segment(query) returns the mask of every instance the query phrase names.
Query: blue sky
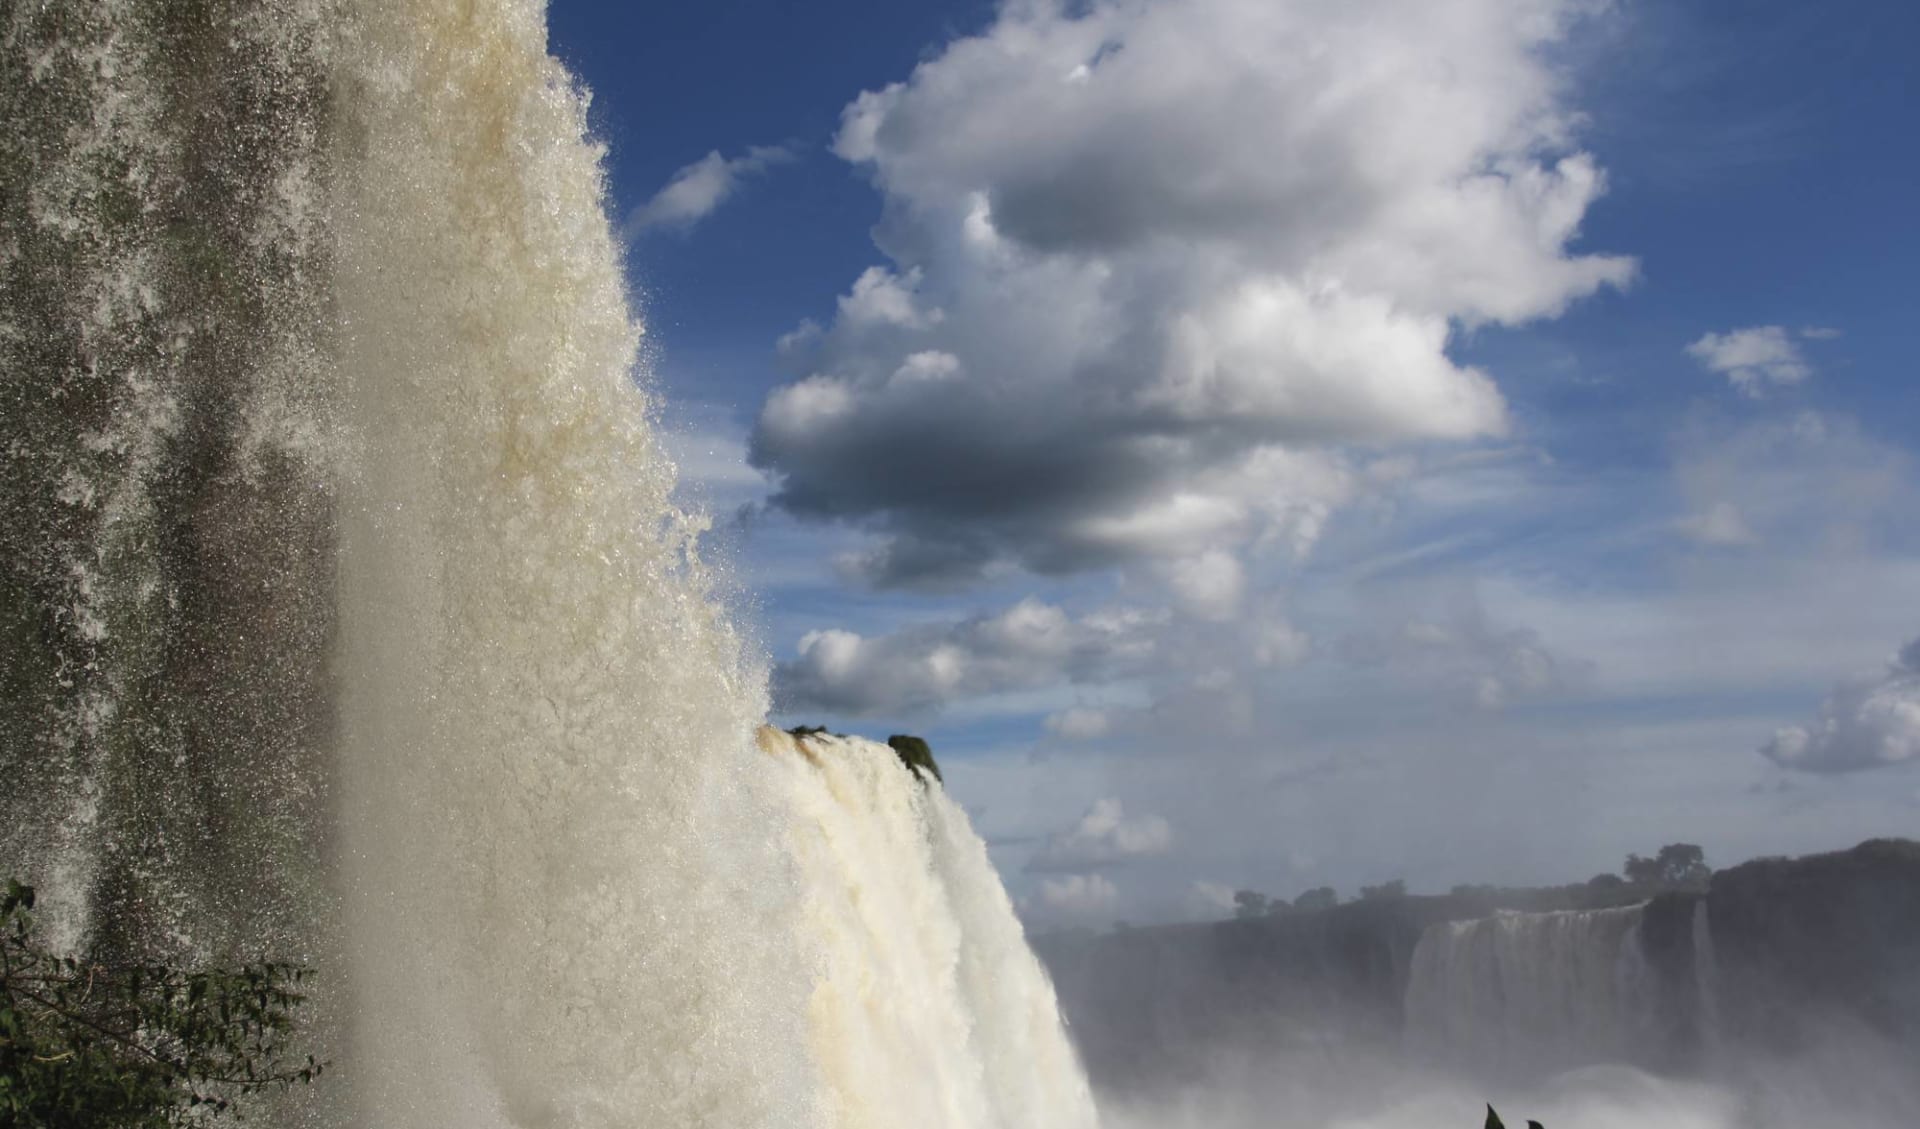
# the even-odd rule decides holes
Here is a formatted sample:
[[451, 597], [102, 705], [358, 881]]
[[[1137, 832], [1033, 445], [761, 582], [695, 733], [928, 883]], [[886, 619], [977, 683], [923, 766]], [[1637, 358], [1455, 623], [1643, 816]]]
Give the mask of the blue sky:
[[1920, 631], [1920, 415], [1913, 265], [1920, 262], [1913, 4], [1555, 0], [1163, 0], [1159, 3], [625, 5], [554, 0], [551, 47], [590, 88], [660, 393], [690, 499], [710, 508], [789, 721], [928, 735], [1030, 917], [1044, 926], [1213, 914], [1236, 886], [1289, 895], [1316, 884], [1574, 880], [1675, 838], [1703, 842], [1713, 859], [1821, 848], [1920, 828], [1920, 651], [1898, 654]]

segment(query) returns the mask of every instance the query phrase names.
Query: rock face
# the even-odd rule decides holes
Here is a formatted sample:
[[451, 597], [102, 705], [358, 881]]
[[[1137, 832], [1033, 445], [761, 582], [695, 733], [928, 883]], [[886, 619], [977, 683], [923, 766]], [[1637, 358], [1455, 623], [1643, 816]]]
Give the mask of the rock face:
[[1846, 851], [1794, 859], [1761, 859], [1716, 873], [1707, 902], [1718, 980], [1719, 1027], [1727, 1039], [1778, 1052], [1795, 1052], [1832, 1034], [1836, 1025], [1865, 1032], [1920, 1051], [1920, 841], [1873, 840]]
[[900, 761], [911, 770], [920, 770], [928, 774], [936, 781], [943, 781], [941, 773], [926, 741], [918, 736], [895, 734], [887, 739], [888, 746], [893, 749]]
[[1222, 1053], [1350, 1050], [1434, 1060], [1485, 1075], [1517, 1077], [1600, 1061], [1623, 1061], [1662, 1073], [1693, 1074], [1710, 1068], [1716, 1053], [1790, 1053], [1839, 1025], [1868, 1032], [1895, 1048], [1920, 1049], [1920, 842], [1876, 841], [1836, 854], [1748, 863], [1717, 874], [1708, 893], [1605, 891], [1600, 904], [1565, 908], [1549, 897], [1500, 898], [1485, 894], [1390, 898], [1263, 918], [1037, 938], [1034, 945], [1049, 968], [1095, 1084], [1120, 1094], [1200, 1081]]

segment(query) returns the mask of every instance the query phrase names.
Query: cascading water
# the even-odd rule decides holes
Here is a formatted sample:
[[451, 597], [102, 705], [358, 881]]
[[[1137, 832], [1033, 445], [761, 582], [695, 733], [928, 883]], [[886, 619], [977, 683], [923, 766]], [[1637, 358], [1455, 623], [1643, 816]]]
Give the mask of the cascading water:
[[1711, 929], [1709, 907], [1704, 898], [1693, 905], [1690, 917], [1690, 936], [1693, 982], [1697, 1000], [1698, 1018], [1696, 1025], [1703, 1052], [1710, 1057], [1717, 1051], [1720, 1037], [1719, 970]]
[[831, 1124], [889, 1129], [895, 1126], [1091, 1129], [1095, 1122], [1090, 1091], [1062, 1028], [1053, 988], [1025, 941], [1009, 900], [968, 818], [939, 785], [904, 769], [891, 747], [857, 739], [813, 736], [800, 739], [766, 728], [759, 738], [776, 763], [771, 771], [794, 800], [793, 851], [802, 875], [802, 945], [822, 956], [809, 1002], [811, 1044], [823, 1072]]
[[1405, 1036], [1410, 1051], [1430, 1061], [1511, 1076], [1529, 1076], [1592, 1063], [1637, 1061], [1638, 1045], [1658, 1029], [1658, 986], [1643, 949], [1644, 904], [1610, 909], [1540, 913], [1503, 912], [1479, 920], [1435, 923], [1423, 933], [1413, 955], [1405, 999]]
[[64, 943], [205, 959], [268, 955], [315, 962], [328, 986], [317, 1036], [339, 1065], [315, 1093], [318, 1123], [436, 1127], [655, 1125], [1078, 1129], [1093, 1109], [1047, 985], [977, 838], [937, 783], [915, 778], [884, 745], [759, 733], [766, 682], [718, 608], [632, 374], [638, 345], [581, 94], [545, 50], [544, 9], [532, 0], [100, 0], [8, 6], [0, 96], [18, 131], [0, 144], [0, 342], [4, 403], [5, 822], [0, 863], [44, 886]]
[[47, 922], [64, 942], [178, 958], [270, 949], [303, 958], [325, 931], [322, 867], [329, 712], [323, 677], [333, 620], [330, 492], [316, 441], [328, 385], [320, 358], [328, 251], [317, 210], [327, 103], [320, 14], [303, 4], [72, 2], [8, 3], [0, 14], [0, 387], [0, 799], [0, 859], [44, 888]]

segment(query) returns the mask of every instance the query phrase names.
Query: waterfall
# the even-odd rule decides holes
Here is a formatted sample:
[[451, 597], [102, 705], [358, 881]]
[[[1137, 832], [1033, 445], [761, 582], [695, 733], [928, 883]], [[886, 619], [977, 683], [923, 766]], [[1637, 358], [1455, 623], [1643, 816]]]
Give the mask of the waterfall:
[[1641, 942], [1645, 905], [1607, 909], [1542, 913], [1503, 912], [1479, 920], [1436, 923], [1424, 931], [1413, 954], [1405, 1000], [1405, 1034], [1411, 1052], [1439, 1062], [1509, 1075], [1532, 1075], [1586, 1064], [1637, 1060], [1638, 1043], [1657, 1028], [1658, 987]]
[[809, 1004], [812, 1046], [823, 1070], [833, 1125], [1092, 1129], [1094, 1119], [1090, 1091], [1063, 1030], [1053, 988], [1025, 941], [1008, 897], [964, 813], [938, 785], [905, 768], [890, 747], [868, 741], [819, 735], [797, 739], [773, 729], [759, 734], [799, 812], [793, 849], [803, 877], [803, 943], [823, 957]]
[[537, 0], [78, 0], [8, 7], [0, 95], [13, 128], [0, 146], [0, 363], [6, 366], [0, 545], [7, 706], [0, 712], [1, 864], [43, 886], [60, 944], [196, 960], [270, 956], [316, 963], [325, 987], [315, 1036], [335, 1061], [305, 1122], [363, 1126], [777, 1126], [1079, 1129], [1093, 1109], [1048, 985], [965, 813], [878, 744], [766, 732], [766, 673], [714, 597], [698, 519], [671, 504], [674, 470], [657, 443], [598, 148], [586, 140], [586, 96], [548, 52]]
[[46, 922], [63, 944], [170, 958], [272, 952], [308, 959], [327, 930], [323, 897], [330, 711], [324, 677], [332, 631], [332, 499], [322, 440], [329, 380], [322, 360], [328, 248], [318, 207], [326, 179], [319, 152], [329, 119], [322, 14], [304, 2], [133, 3], [128, 0], [21, 1], [0, 12], [0, 361], [0, 810], [0, 862], [43, 887]]
[[1711, 929], [1708, 899], [1701, 898], [1691, 907], [1690, 934], [1693, 978], [1698, 1010], [1697, 1029], [1702, 1050], [1710, 1057], [1718, 1051], [1721, 1034], [1719, 968]]

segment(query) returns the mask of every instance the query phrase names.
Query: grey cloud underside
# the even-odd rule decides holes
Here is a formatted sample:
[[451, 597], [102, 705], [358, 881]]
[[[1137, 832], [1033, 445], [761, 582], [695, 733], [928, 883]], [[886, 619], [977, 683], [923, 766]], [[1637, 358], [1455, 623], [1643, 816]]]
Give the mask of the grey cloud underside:
[[1063, 403], [1040, 420], [994, 419], [961, 402], [950, 413], [930, 408], [925, 415], [875, 413], [803, 445], [778, 443], [758, 432], [750, 454], [756, 466], [789, 470], [770, 503], [805, 519], [862, 521], [883, 535], [881, 546], [860, 565], [863, 578], [880, 587], [940, 587], [977, 578], [996, 561], [1009, 560], [1036, 573], [1056, 575], [1118, 564], [1143, 554], [1140, 547], [1087, 535], [1075, 519], [1136, 514], [1163, 496], [1169, 484], [1220, 471], [1247, 446], [1244, 428], [1226, 424], [1147, 430], [1141, 420], [1101, 420]]

